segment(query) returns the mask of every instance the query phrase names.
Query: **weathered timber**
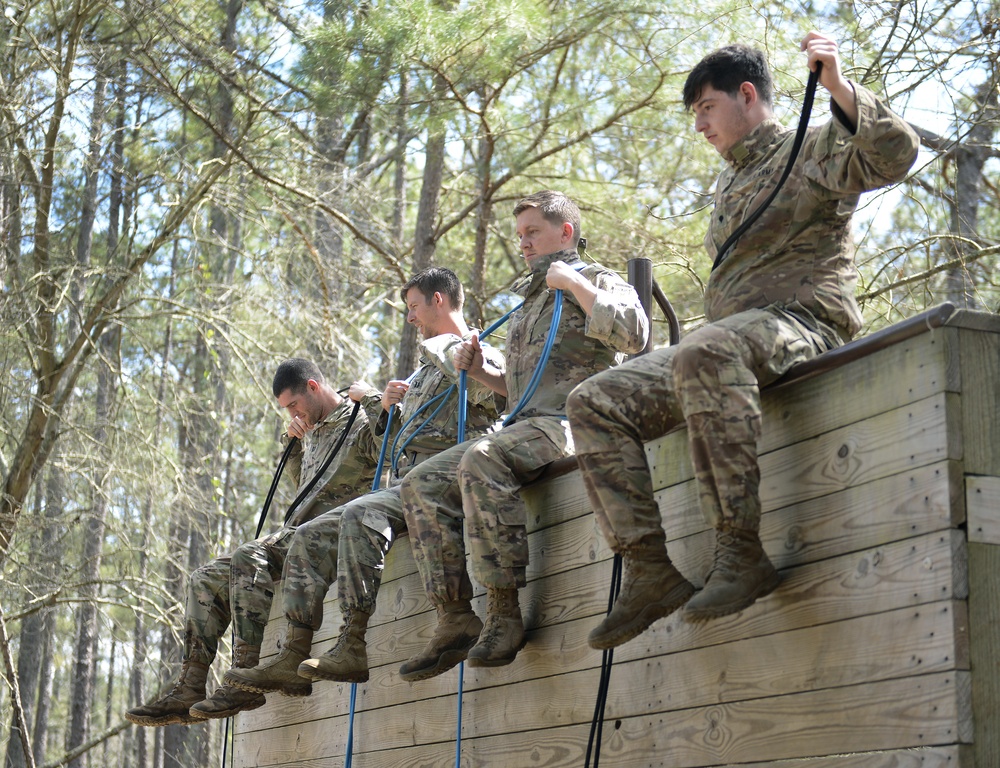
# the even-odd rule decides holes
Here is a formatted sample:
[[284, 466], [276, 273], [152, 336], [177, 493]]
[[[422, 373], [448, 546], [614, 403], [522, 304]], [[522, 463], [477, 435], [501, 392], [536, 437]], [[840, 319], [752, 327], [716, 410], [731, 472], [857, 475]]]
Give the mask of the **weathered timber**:
[[[1000, 385], [1000, 318], [945, 308], [857, 343], [790, 376], [763, 393], [764, 431], [759, 445], [762, 471], [762, 541], [784, 578], [776, 592], [739, 614], [694, 626], [673, 614], [615, 651], [599, 764], [608, 768], [995, 768], [1000, 765]], [[586, 646], [586, 635], [607, 607], [612, 554], [594, 523], [579, 475], [564, 462], [522, 493], [530, 510], [528, 586], [519, 593], [529, 641], [512, 666], [489, 670], [465, 669], [461, 766], [500, 768], [583, 768], [602, 655]], [[371, 680], [357, 687], [353, 768], [454, 767], [458, 670], [412, 685], [398, 679], [398, 665], [426, 643], [435, 623], [403, 536], [390, 553], [368, 639]], [[235, 723], [234, 766], [330, 768], [344, 764], [349, 720], [348, 685], [318, 682], [308, 699], [269, 698], [266, 707], [240, 715]], [[646, 446], [672, 559], [698, 585], [710, 561], [713, 535], [699, 513], [683, 427]], [[333, 599], [313, 649], [329, 648], [340, 622]], [[268, 655], [283, 627], [275, 611], [264, 642]], [[479, 589], [473, 606], [482, 614], [485, 600]]]

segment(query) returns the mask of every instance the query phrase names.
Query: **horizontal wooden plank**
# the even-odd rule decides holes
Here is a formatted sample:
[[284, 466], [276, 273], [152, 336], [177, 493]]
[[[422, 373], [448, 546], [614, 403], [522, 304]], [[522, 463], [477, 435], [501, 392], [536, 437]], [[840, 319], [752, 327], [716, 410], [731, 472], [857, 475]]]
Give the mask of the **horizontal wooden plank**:
[[[945, 461], [849, 487], [839, 491], [777, 509], [765, 503], [760, 536], [772, 559], [783, 566], [802, 563], [911, 536], [961, 525], [965, 520], [965, 496], [960, 462]], [[657, 496], [668, 541], [673, 541], [707, 530], [708, 526], [697, 507], [696, 485], [693, 480], [658, 492]]]
[[[941, 393], [961, 391], [958, 361], [959, 352], [955, 331], [944, 329], [938, 333], [916, 338], [818, 377], [762, 393], [762, 415], [763, 431], [759, 446], [762, 454], [878, 415]], [[676, 432], [648, 443], [648, 454], [655, 457], [661, 449], [660, 442], [678, 440]]]
[[[760, 492], [762, 503], [773, 508], [814, 498], [852, 486], [947, 459], [962, 459], [962, 451], [953, 434], [960, 418], [957, 396], [944, 393], [874, 417], [765, 454], [760, 455], [761, 481]], [[682, 430], [657, 443], [655, 451], [647, 455], [655, 489], [659, 490], [692, 479], [693, 473], [687, 454], [686, 433]]]
[[1000, 333], [1000, 315], [990, 312], [978, 311], [961, 309], [955, 312], [953, 316], [947, 321], [947, 327], [951, 327], [996, 334]]
[[[765, 547], [780, 569], [959, 525], [964, 505], [959, 463], [944, 462], [851, 488], [813, 500], [763, 514], [762, 537]], [[597, 528], [592, 515], [582, 515], [529, 534], [530, 555], [528, 581], [610, 559], [612, 554]], [[396, 579], [383, 590], [371, 627], [430, 610], [419, 582], [402, 580], [402, 567], [396, 569]], [[690, 493], [694, 483], [660, 492], [660, 503], [669, 540], [707, 531], [702, 515], [686, 508], [682, 500]], [[334, 638], [337, 628], [335, 598], [332, 592], [327, 602], [328, 620], [317, 637], [317, 644]], [[394, 547], [389, 558], [415, 572], [408, 540], [404, 536]], [[583, 487], [578, 475], [565, 479], [567, 488]]]
[[[590, 726], [572, 726], [535, 731], [530, 738], [488, 737], [464, 740], [461, 764], [464, 768], [576, 768], [584, 765]], [[834, 756], [719, 765], [712, 768], [975, 768], [970, 747], [962, 744], [921, 748], [854, 753]], [[423, 768], [455, 768], [454, 743], [440, 743], [406, 748], [361, 752], [355, 751], [352, 762], [355, 768], [397, 768], [402, 765]], [[600, 753], [600, 764], [608, 768], [635, 768], [643, 766], [669, 767], [669, 754], [639, 754], [614, 752], [609, 744]], [[330, 757], [283, 764], [288, 768], [330, 768]]]
[[1000, 544], [1000, 477], [970, 475], [965, 478], [965, 500], [967, 512], [969, 542]]
[[[946, 672], [827, 690], [709, 705], [702, 707], [619, 718], [606, 725], [602, 754], [631, 754], [632, 765], [648, 764], [650, 756], [668, 755], [672, 768], [696, 768], [731, 763], [823, 756], [851, 751], [868, 751], [966, 743], [971, 740], [971, 714], [969, 672]], [[382, 716], [355, 721], [355, 753], [429, 743], [447, 744], [454, 741], [455, 713], [440, 716], [427, 705], [409, 705], [409, 716], [390, 723]], [[273, 732], [254, 740], [253, 762], [243, 765], [268, 766], [343, 756], [345, 747], [330, 735], [346, 732], [346, 726], [332, 718], [303, 723], [282, 736]], [[472, 764], [477, 764], [475, 724], [468, 711], [463, 720], [463, 741]], [[554, 695], [535, 702], [544, 717], [556, 713]], [[235, 735], [237, 755], [246, 755], [246, 735]], [[519, 706], [520, 702], [506, 698], [505, 707]], [[579, 734], [585, 725], [576, 726]]]
[[[965, 582], [956, 585], [955, 577], [964, 578], [964, 541], [958, 532], [945, 532], [925, 536], [788, 570], [780, 590], [742, 613], [700, 625], [686, 624], [676, 615], [656, 623], [648, 632], [617, 650], [621, 661], [673, 654], [754, 637], [766, 636], [965, 596]], [[586, 646], [585, 636], [606, 607], [606, 598], [594, 599], [599, 584], [606, 595], [608, 572], [594, 566], [536, 582], [521, 592], [522, 604], [529, 619], [529, 642], [514, 665], [494, 670], [466, 670], [466, 691], [552, 676], [574, 669], [594, 669], [600, 664], [600, 654]], [[457, 671], [409, 686], [398, 679], [398, 665], [426, 643], [434, 629], [430, 614], [410, 617], [372, 631], [369, 644], [372, 679], [361, 688], [358, 707], [369, 712], [420, 698], [445, 699], [457, 691]], [[285, 706], [283, 698], [240, 716], [239, 728], [252, 730], [291, 725], [315, 717], [339, 715], [346, 712], [345, 686], [318, 683], [313, 696]]]

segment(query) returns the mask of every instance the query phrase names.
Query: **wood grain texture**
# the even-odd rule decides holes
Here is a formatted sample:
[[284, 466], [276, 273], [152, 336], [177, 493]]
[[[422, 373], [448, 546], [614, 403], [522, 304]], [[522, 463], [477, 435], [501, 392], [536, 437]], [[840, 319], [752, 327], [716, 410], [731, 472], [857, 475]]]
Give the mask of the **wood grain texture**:
[[[1000, 321], [959, 312], [954, 322], [821, 375], [764, 392], [765, 430], [761, 447], [764, 546], [784, 576], [779, 589], [743, 612], [696, 626], [674, 614], [616, 650], [600, 762], [606, 768], [991, 768], [1000, 767], [1000, 553], [1000, 470], [991, 470], [1000, 455]], [[529, 640], [513, 665], [495, 669], [465, 669], [462, 766], [576, 768], [583, 766], [602, 655], [585, 644], [587, 634], [606, 610], [612, 554], [596, 529], [579, 473], [572, 471], [523, 490], [529, 509], [530, 582], [519, 594]], [[388, 557], [379, 602], [367, 636], [372, 679], [358, 687], [354, 767], [454, 766], [458, 672], [409, 685], [398, 678], [399, 664], [426, 644], [436, 622], [415, 572], [407, 537], [401, 537]], [[342, 766], [347, 737], [349, 685], [317, 683], [308, 699], [270, 697], [266, 706], [235, 718], [235, 766]], [[700, 585], [715, 538], [697, 508], [683, 429], [647, 446], [671, 556], [684, 574]], [[329, 648], [339, 623], [332, 596], [313, 650]], [[283, 625], [274, 611], [266, 635], [266, 655]], [[482, 615], [485, 600], [477, 587], [474, 608]]]

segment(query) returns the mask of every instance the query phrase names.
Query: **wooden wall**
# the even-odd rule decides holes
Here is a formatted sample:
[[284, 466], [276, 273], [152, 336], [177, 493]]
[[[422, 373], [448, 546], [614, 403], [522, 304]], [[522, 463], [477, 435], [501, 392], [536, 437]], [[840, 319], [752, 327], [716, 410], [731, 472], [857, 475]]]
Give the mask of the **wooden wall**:
[[[778, 591], [738, 615], [695, 626], [671, 616], [615, 651], [599, 764], [605, 768], [735, 766], [746, 768], [995, 768], [1000, 765], [1000, 594], [1000, 318], [963, 311], [946, 323], [824, 373], [767, 390], [761, 449], [764, 545], [785, 578]], [[601, 654], [588, 648], [585, 636], [607, 608], [612, 556], [594, 524], [578, 473], [572, 472], [525, 490], [531, 512], [529, 586], [520, 593], [530, 641], [513, 665], [492, 670], [464, 670], [461, 766], [583, 768], [598, 686]], [[434, 624], [404, 537], [390, 554], [369, 638], [371, 680], [357, 687], [353, 764], [357, 768], [434, 767], [455, 766], [458, 670], [412, 685], [398, 679], [398, 666], [426, 643]], [[269, 697], [267, 706], [234, 719], [235, 766], [342, 766], [348, 734], [349, 685], [318, 682], [310, 698]], [[673, 558], [684, 574], [700, 585], [711, 555], [712, 537], [698, 511], [683, 429], [646, 446]], [[328, 617], [314, 650], [326, 650], [336, 633], [337, 612], [329, 602]], [[264, 649], [270, 650], [283, 622], [272, 619]]]

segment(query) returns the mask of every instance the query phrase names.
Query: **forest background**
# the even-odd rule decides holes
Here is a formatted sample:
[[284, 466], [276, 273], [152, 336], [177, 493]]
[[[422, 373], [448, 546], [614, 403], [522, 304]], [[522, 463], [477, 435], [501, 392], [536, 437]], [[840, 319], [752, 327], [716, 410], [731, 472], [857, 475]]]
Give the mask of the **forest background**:
[[[739, 40], [764, 47], [775, 71], [779, 117], [793, 126], [808, 73], [797, 43], [814, 27], [839, 37], [847, 76], [884, 95], [920, 132], [923, 148], [907, 182], [864, 198], [855, 233], [867, 331], [944, 301], [997, 312], [1000, 229], [998, 0], [705, 0], [695, 4], [638, 0], [435, 0], [279, 3], [274, 0], [2, 0], [0, 16], [0, 642], [2, 649], [0, 744], [7, 766], [186, 766], [218, 763], [222, 724], [158, 729], [127, 727], [122, 710], [155, 694], [176, 663], [186, 573], [249, 538], [272, 476], [284, 422], [268, 386], [277, 361], [292, 354], [315, 358], [338, 387], [362, 376], [377, 385], [414, 367], [415, 336], [405, 325], [397, 288], [409, 274], [433, 262], [452, 267], [467, 285], [469, 320], [490, 322], [513, 304], [506, 289], [521, 267], [509, 210], [518, 197], [541, 188], [559, 188], [581, 202], [590, 254], [619, 271], [630, 257], [647, 257], [686, 329], [698, 324], [709, 265], [701, 244], [720, 158], [696, 133], [678, 98], [686, 72], [708, 49]], [[828, 119], [827, 98], [820, 94], [813, 122]], [[656, 321], [656, 344], [666, 344], [665, 324]], [[275, 507], [291, 500], [286, 486]]]

